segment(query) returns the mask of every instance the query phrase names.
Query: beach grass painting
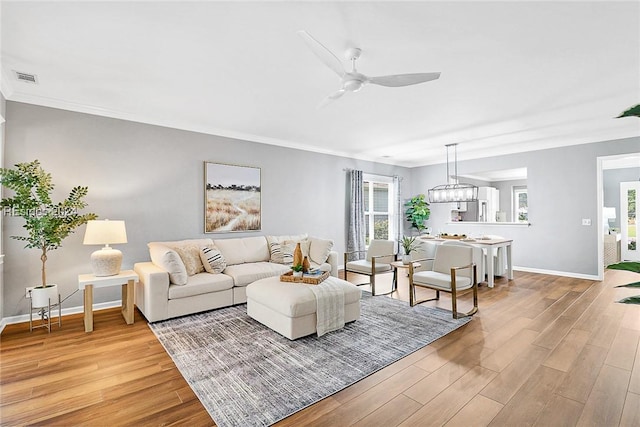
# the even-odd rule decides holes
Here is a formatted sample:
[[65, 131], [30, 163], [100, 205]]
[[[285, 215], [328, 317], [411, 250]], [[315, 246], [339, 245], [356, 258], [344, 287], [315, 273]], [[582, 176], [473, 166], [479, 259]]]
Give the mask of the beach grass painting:
[[261, 230], [261, 183], [260, 168], [205, 162], [205, 233], [256, 231]]

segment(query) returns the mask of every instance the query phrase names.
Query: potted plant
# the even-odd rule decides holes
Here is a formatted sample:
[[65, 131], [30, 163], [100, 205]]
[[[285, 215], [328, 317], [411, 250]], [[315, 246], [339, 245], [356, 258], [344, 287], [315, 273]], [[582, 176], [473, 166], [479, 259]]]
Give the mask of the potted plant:
[[57, 285], [48, 284], [46, 278], [46, 264], [48, 251], [58, 249], [61, 245], [62, 240], [69, 236], [76, 228], [90, 220], [96, 219], [97, 215], [92, 213], [78, 214], [79, 210], [87, 206], [83, 199], [87, 194], [89, 188], [80, 186], [74, 187], [67, 198], [59, 202], [52, 202], [52, 192], [54, 188], [51, 175], [43, 170], [38, 160], [27, 163], [16, 164], [14, 169], [0, 168], [0, 184], [15, 193], [12, 197], [6, 197], [1, 200], [0, 205], [5, 215], [22, 217], [25, 221], [24, 227], [27, 232], [27, 236], [11, 236], [11, 238], [26, 242], [25, 248], [33, 248], [41, 250], [41, 284], [35, 287], [31, 293], [33, 307], [46, 307], [51, 299], [58, 298]]
[[403, 249], [404, 253], [402, 256], [402, 260], [403, 264], [407, 265], [411, 263], [411, 253], [418, 250], [419, 246], [419, 242], [417, 242], [415, 236], [403, 236], [401, 242]]
[[293, 271], [293, 276], [296, 277], [302, 277], [303, 273], [303, 265], [301, 264], [296, 264], [291, 267]]
[[417, 229], [419, 233], [426, 229], [425, 221], [429, 219], [430, 214], [429, 203], [425, 199], [425, 194], [420, 194], [408, 200], [405, 204], [406, 210], [405, 212], [407, 220], [411, 223], [412, 228]]

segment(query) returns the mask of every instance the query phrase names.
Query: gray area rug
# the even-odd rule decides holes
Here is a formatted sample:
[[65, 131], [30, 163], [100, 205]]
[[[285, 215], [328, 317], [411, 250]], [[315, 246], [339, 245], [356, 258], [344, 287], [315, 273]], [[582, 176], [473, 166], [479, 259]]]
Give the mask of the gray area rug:
[[418, 306], [412, 308], [406, 303], [383, 296], [371, 297], [371, 293], [363, 292], [360, 319], [322, 337], [310, 336], [291, 341], [247, 316], [245, 304], [155, 323], [149, 325], [218, 426], [260, 426], [272, 424], [356, 382], [466, 324], [471, 318], [453, 320], [450, 312], [434, 308]]

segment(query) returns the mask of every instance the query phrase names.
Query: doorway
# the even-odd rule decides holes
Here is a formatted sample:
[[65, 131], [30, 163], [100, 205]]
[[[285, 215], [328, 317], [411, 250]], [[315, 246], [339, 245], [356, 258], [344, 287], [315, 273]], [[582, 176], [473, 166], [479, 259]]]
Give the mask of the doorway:
[[[599, 280], [604, 279], [605, 259], [605, 240], [609, 241], [621, 237], [617, 243], [622, 250], [622, 219], [620, 189], [620, 182], [639, 182], [640, 176], [640, 153], [629, 153], [625, 154], [597, 157], [597, 231], [598, 273]], [[621, 250], [618, 259], [624, 259]], [[635, 215], [635, 207], [633, 209]], [[637, 224], [635, 230], [637, 231]]]

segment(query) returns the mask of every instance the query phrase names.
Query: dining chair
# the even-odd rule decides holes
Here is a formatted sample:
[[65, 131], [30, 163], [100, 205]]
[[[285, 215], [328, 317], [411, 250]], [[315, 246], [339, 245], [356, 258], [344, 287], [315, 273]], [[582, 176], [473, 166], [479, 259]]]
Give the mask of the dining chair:
[[[456, 320], [460, 316], [470, 316], [478, 312], [478, 283], [476, 279], [476, 265], [473, 261], [473, 248], [464, 246], [443, 244], [436, 247], [432, 270], [416, 270], [412, 263], [409, 267], [409, 297], [411, 306], [429, 301], [439, 300], [441, 291], [450, 293], [452, 302], [452, 315]], [[457, 300], [458, 292], [469, 290], [473, 290], [473, 309], [466, 313], [458, 313], [457, 308]], [[435, 290], [436, 294], [435, 298], [416, 301], [415, 287], [421, 287]]]
[[[359, 284], [356, 286], [371, 285], [371, 292], [374, 297], [376, 295], [375, 288], [375, 280], [377, 274], [392, 272], [392, 267], [390, 263], [394, 261], [395, 257], [394, 250], [395, 242], [390, 240], [377, 240], [373, 239], [370, 243], [367, 251], [353, 251], [344, 253], [344, 277], [346, 281], [348, 272], [370, 276], [370, 283]], [[365, 258], [354, 261], [348, 261], [349, 255], [354, 254], [360, 254], [365, 253]]]

